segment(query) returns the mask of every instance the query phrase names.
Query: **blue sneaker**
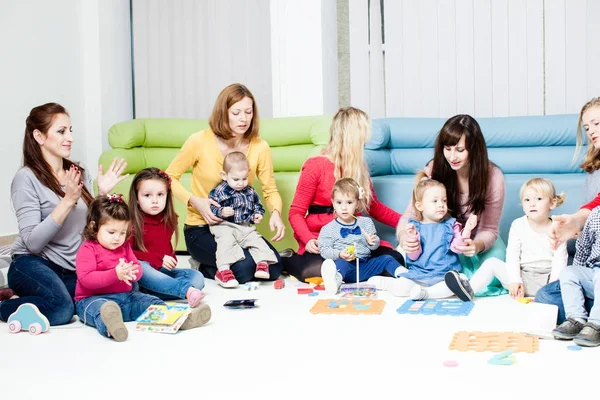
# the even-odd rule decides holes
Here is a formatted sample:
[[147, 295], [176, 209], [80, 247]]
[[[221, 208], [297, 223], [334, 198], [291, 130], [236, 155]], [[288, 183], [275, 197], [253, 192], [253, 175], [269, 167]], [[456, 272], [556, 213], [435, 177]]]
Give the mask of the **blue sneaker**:
[[444, 280], [447, 286], [458, 298], [464, 302], [472, 301], [474, 297], [474, 293], [468, 280], [465, 275], [461, 274], [454, 270], [446, 273], [444, 277]]
[[39, 310], [34, 304], [29, 303], [25, 303], [20, 305], [16, 311], [10, 315], [7, 321], [9, 325], [9, 332], [13, 333], [17, 333], [23, 330], [26, 330], [35, 335], [49, 331], [50, 325], [48, 320]]

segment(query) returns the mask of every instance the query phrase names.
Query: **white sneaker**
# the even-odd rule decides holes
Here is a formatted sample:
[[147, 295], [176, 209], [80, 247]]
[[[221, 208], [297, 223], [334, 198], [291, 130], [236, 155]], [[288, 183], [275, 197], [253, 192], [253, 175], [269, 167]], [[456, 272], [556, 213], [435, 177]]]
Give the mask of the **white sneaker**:
[[325, 288], [325, 292], [329, 295], [334, 295], [338, 293], [343, 280], [341, 275], [338, 271], [334, 261], [330, 259], [326, 259], [322, 264], [321, 269], [321, 274]]
[[423, 300], [427, 299], [427, 291], [424, 289], [419, 285], [415, 285], [411, 290], [409, 296], [410, 300]]
[[386, 291], [397, 297], [405, 297], [407, 294], [407, 289], [406, 284], [403, 285], [401, 280], [397, 278], [380, 276], [373, 276], [367, 280], [367, 283], [374, 284], [377, 290]]

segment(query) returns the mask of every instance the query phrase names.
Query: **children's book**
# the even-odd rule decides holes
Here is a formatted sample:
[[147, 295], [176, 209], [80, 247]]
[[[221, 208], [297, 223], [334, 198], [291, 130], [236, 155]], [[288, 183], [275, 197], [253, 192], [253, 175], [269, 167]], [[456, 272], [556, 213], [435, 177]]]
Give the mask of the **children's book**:
[[150, 305], [145, 312], [136, 319], [137, 324], [136, 327], [137, 330], [161, 333], [176, 333], [187, 318], [191, 311], [190, 305], [182, 304], [171, 304], [167, 305]]

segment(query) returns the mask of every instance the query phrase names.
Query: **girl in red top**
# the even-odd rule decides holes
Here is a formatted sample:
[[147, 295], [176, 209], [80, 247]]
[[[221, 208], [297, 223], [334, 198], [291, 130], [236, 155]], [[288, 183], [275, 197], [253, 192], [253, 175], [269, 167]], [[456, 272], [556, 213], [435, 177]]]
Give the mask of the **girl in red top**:
[[[76, 258], [76, 268], [77, 280], [75, 292], [76, 310], [78, 317], [86, 324], [97, 328], [99, 333], [116, 341], [125, 341], [129, 335], [124, 322], [135, 321], [150, 305], [157, 304], [161, 305], [165, 304], [161, 299], [132, 289], [132, 283], [137, 281], [144, 274], [127, 238], [130, 232], [130, 212], [120, 193], [96, 198], [91, 204], [88, 212], [86, 225], [83, 233], [86, 240], [79, 249]], [[190, 329], [204, 325], [212, 317], [209, 305], [203, 305], [192, 311], [180, 329]]]
[[[401, 215], [383, 204], [378, 200], [373, 189], [367, 165], [364, 159], [364, 146], [371, 136], [371, 121], [366, 113], [353, 107], [346, 107], [339, 110], [334, 117], [331, 125], [329, 143], [320, 155], [308, 159], [303, 166], [289, 213], [289, 221], [293, 229], [295, 238], [299, 246], [298, 253], [283, 259], [284, 269], [301, 281], [310, 277], [321, 276], [321, 265], [324, 260], [321, 256], [317, 239], [321, 228], [334, 219], [331, 195], [335, 182], [342, 178], [352, 178], [362, 187], [371, 189], [365, 191], [365, 200], [369, 216], [376, 220], [392, 227], [396, 227]], [[382, 241], [380, 247], [372, 253], [372, 257], [388, 254], [393, 256], [403, 266], [404, 260], [401, 254], [392, 249], [390, 243]]]
[[177, 215], [174, 210], [171, 188], [171, 179], [166, 173], [157, 168], [147, 168], [138, 172], [132, 182], [129, 197], [129, 204], [133, 227], [132, 243], [135, 256], [139, 259], [143, 271], [143, 275], [139, 282], [140, 286], [164, 300], [187, 299], [190, 307], [197, 307], [205, 296], [202, 290], [205, 284], [203, 274], [193, 269], [176, 268], [178, 263], [171, 241], [174, 232], [177, 240]]

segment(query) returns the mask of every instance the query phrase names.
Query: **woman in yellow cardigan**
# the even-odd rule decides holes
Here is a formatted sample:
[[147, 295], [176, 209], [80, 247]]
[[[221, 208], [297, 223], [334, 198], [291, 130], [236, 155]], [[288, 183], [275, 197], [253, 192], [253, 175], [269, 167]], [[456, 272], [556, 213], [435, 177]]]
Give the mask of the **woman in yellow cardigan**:
[[[188, 208], [184, 231], [185, 240], [190, 256], [201, 264], [201, 271], [205, 277], [214, 278], [217, 271], [216, 262], [216, 244], [213, 236], [209, 230], [209, 226], [223, 221], [210, 211], [210, 205], [220, 206], [208, 197], [209, 192], [223, 181], [220, 174], [223, 169], [223, 160], [226, 155], [235, 151], [245, 154], [250, 165], [249, 184], [256, 178], [260, 179], [263, 194], [267, 208], [271, 215], [269, 222], [272, 231], [277, 231], [271, 240], [278, 241], [284, 237], [285, 228], [281, 218], [282, 200], [275, 183], [271, 152], [268, 144], [259, 137], [259, 120], [257, 107], [253, 94], [242, 84], [233, 84], [226, 87], [218, 96], [209, 120], [210, 128], [191, 135], [171, 163], [166, 172], [172, 179], [172, 190], [177, 199], [187, 204]], [[233, 264], [230, 268], [238, 282], [242, 284], [253, 279], [257, 267], [248, 251], [244, 250], [246, 258]], [[276, 280], [282, 271], [281, 261], [276, 250], [265, 240], [277, 255], [278, 263], [269, 265], [269, 280]], [[191, 193], [181, 184], [180, 177], [191, 167], [192, 168]]]

